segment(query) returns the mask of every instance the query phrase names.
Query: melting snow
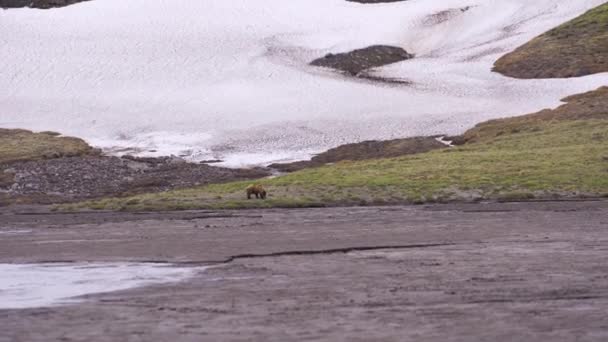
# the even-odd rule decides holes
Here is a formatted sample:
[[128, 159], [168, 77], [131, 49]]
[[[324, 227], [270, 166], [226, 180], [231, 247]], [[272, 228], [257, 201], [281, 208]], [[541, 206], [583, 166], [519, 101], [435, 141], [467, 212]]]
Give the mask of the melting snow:
[[142, 263], [84, 263], [82, 264], [28, 264], [24, 265], [8, 264], [0, 264], [0, 309], [17, 309], [39, 307], [72, 303], [78, 300], [73, 297], [96, 293], [118, 291], [140, 286], [181, 281], [191, 276], [199, 269], [189, 268], [179, 268], [174, 266]]
[[[45, 11], [26, 9], [0, 10], [0, 126], [56, 131], [85, 138], [93, 144], [119, 152], [128, 148], [143, 155], [182, 154], [194, 160], [225, 159], [226, 165], [235, 166], [303, 158], [340, 144], [368, 139], [386, 139], [427, 134], [458, 134], [479, 121], [504, 116], [523, 114], [559, 105], [559, 98], [596, 88], [607, 83], [607, 74], [564, 80], [514, 80], [489, 71], [496, 59], [539, 34], [601, 4], [604, 0], [423, 0], [368, 5], [338, 0], [204, 0], [96, 0], [64, 8]], [[309, 62], [330, 52], [343, 52], [376, 44], [396, 45], [416, 55], [415, 59], [376, 69], [373, 75], [412, 81], [412, 86], [385, 85], [345, 78], [333, 72], [309, 66]]]

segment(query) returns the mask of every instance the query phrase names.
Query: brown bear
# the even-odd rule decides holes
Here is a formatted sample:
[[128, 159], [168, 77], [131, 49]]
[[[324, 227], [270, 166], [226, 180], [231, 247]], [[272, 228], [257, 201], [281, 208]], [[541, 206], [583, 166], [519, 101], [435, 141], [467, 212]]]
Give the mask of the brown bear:
[[247, 198], [250, 199], [252, 194], [256, 196], [256, 198], [266, 199], [267, 192], [266, 191], [262, 185], [258, 184], [252, 184], [246, 188]]

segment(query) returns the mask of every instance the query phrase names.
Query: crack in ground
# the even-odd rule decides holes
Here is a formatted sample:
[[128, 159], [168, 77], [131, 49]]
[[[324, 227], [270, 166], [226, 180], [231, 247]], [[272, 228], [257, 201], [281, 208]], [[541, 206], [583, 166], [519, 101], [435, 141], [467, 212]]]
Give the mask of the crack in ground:
[[[126, 262], [157, 264], [164, 264], [180, 266], [213, 266], [227, 264], [231, 263], [240, 259], [257, 258], [267, 258], [287, 256], [324, 255], [337, 254], [345, 254], [355, 252], [382, 250], [416, 249], [466, 245], [479, 244], [483, 245], [492, 244], [491, 242], [481, 241], [471, 241], [462, 243], [435, 243], [421, 244], [399, 245], [365, 246], [361, 246], [337, 248], [314, 250], [305, 250], [283, 251], [267, 253], [249, 253], [233, 255], [222, 260], [176, 261], [160, 260], [156, 259], [130, 260]], [[19, 263], [22, 264], [66, 264], [95, 262], [103, 262], [105, 261], [67, 260], [44, 260], [40, 261]], [[520, 240], [515, 240], [511, 241], [504, 241], [501, 243], [530, 243], [547, 244], [565, 242], [565, 240], [540, 240], [536, 241]]]
[[243, 254], [232, 256], [220, 263], [230, 263], [239, 259], [252, 258], [262, 258], [273, 257], [292, 256], [315, 255], [338, 254], [344, 254], [352, 252], [368, 251], [388, 249], [407, 249], [428, 248], [448, 246], [453, 246], [453, 243], [437, 243], [433, 244], [425, 244], [403, 245], [373, 246], [351, 247], [317, 250], [288, 251], [257, 254]]
[[144, 263], [153, 263], [183, 265], [217, 265], [228, 264], [240, 259], [257, 258], [267, 258], [289, 256], [323, 255], [336, 254], [344, 254], [354, 252], [393, 249], [408, 249], [429, 248], [449, 246], [453, 246], [458, 245], [455, 243], [437, 243], [433, 244], [394, 245], [376, 246], [368, 246], [350, 247], [314, 250], [305, 250], [287, 251], [267, 253], [249, 253], [230, 256], [223, 260], [215, 261], [188, 261], [176, 262], [152, 260], [142, 261], [137, 261]]
[[[253, 253], [241, 254], [230, 256], [225, 259], [217, 261], [212, 260], [202, 261], [178, 261], [156, 260], [134, 260], [131, 262], [154, 264], [167, 264], [179, 266], [181, 265], [196, 266], [210, 266], [228, 264], [240, 259], [257, 258], [267, 258], [287, 256], [325, 255], [332, 254], [344, 254], [354, 252], [394, 249], [408, 249], [429, 248], [459, 245], [455, 243], [436, 243], [434, 244], [393, 245], [377, 246], [368, 246], [350, 247], [315, 250], [305, 250], [287, 251], [267, 253]], [[76, 260], [44, 260], [25, 264], [61, 264], [83, 263], [88, 261]]]

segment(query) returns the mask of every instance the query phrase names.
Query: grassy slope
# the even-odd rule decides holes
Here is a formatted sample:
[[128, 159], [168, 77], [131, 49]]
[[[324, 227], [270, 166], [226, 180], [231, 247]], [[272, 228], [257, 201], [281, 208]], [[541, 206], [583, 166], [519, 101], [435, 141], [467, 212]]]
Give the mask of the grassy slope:
[[18, 129], [0, 129], [0, 164], [5, 164], [18, 161], [31, 160], [89, 154], [95, 151], [83, 140], [78, 138], [68, 137], [59, 137], [58, 133], [50, 132], [34, 133], [30, 131]]
[[608, 3], [596, 8], [575, 19], [556, 28], [536, 38], [501, 58], [496, 62], [494, 70], [508, 76], [527, 79], [532, 78], [561, 78], [583, 76], [603, 72], [608, 72]]
[[359, 204], [413, 203], [431, 201], [470, 200], [480, 198], [509, 199], [523, 199], [535, 197], [608, 196], [608, 95], [608, 87], [568, 98], [568, 103], [555, 110], [547, 110], [521, 117], [491, 121], [478, 125], [465, 134], [466, 145], [398, 158], [339, 163], [323, 167], [304, 170], [280, 177], [261, 181], [270, 192], [269, 200], [245, 200], [244, 189], [250, 182], [239, 182], [118, 199], [111, 198], [79, 205], [96, 209], [151, 210], [208, 208], [286, 207]]

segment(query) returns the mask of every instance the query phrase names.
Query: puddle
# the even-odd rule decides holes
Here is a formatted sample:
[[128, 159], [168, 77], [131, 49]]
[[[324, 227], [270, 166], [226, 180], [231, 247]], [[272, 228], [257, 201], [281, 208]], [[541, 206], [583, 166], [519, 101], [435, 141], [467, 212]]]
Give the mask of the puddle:
[[147, 263], [84, 263], [80, 264], [0, 264], [0, 309], [18, 309], [40, 307], [75, 303], [82, 300], [74, 297], [90, 294], [110, 292], [148, 285], [178, 282], [187, 279], [202, 268], [189, 268]]

